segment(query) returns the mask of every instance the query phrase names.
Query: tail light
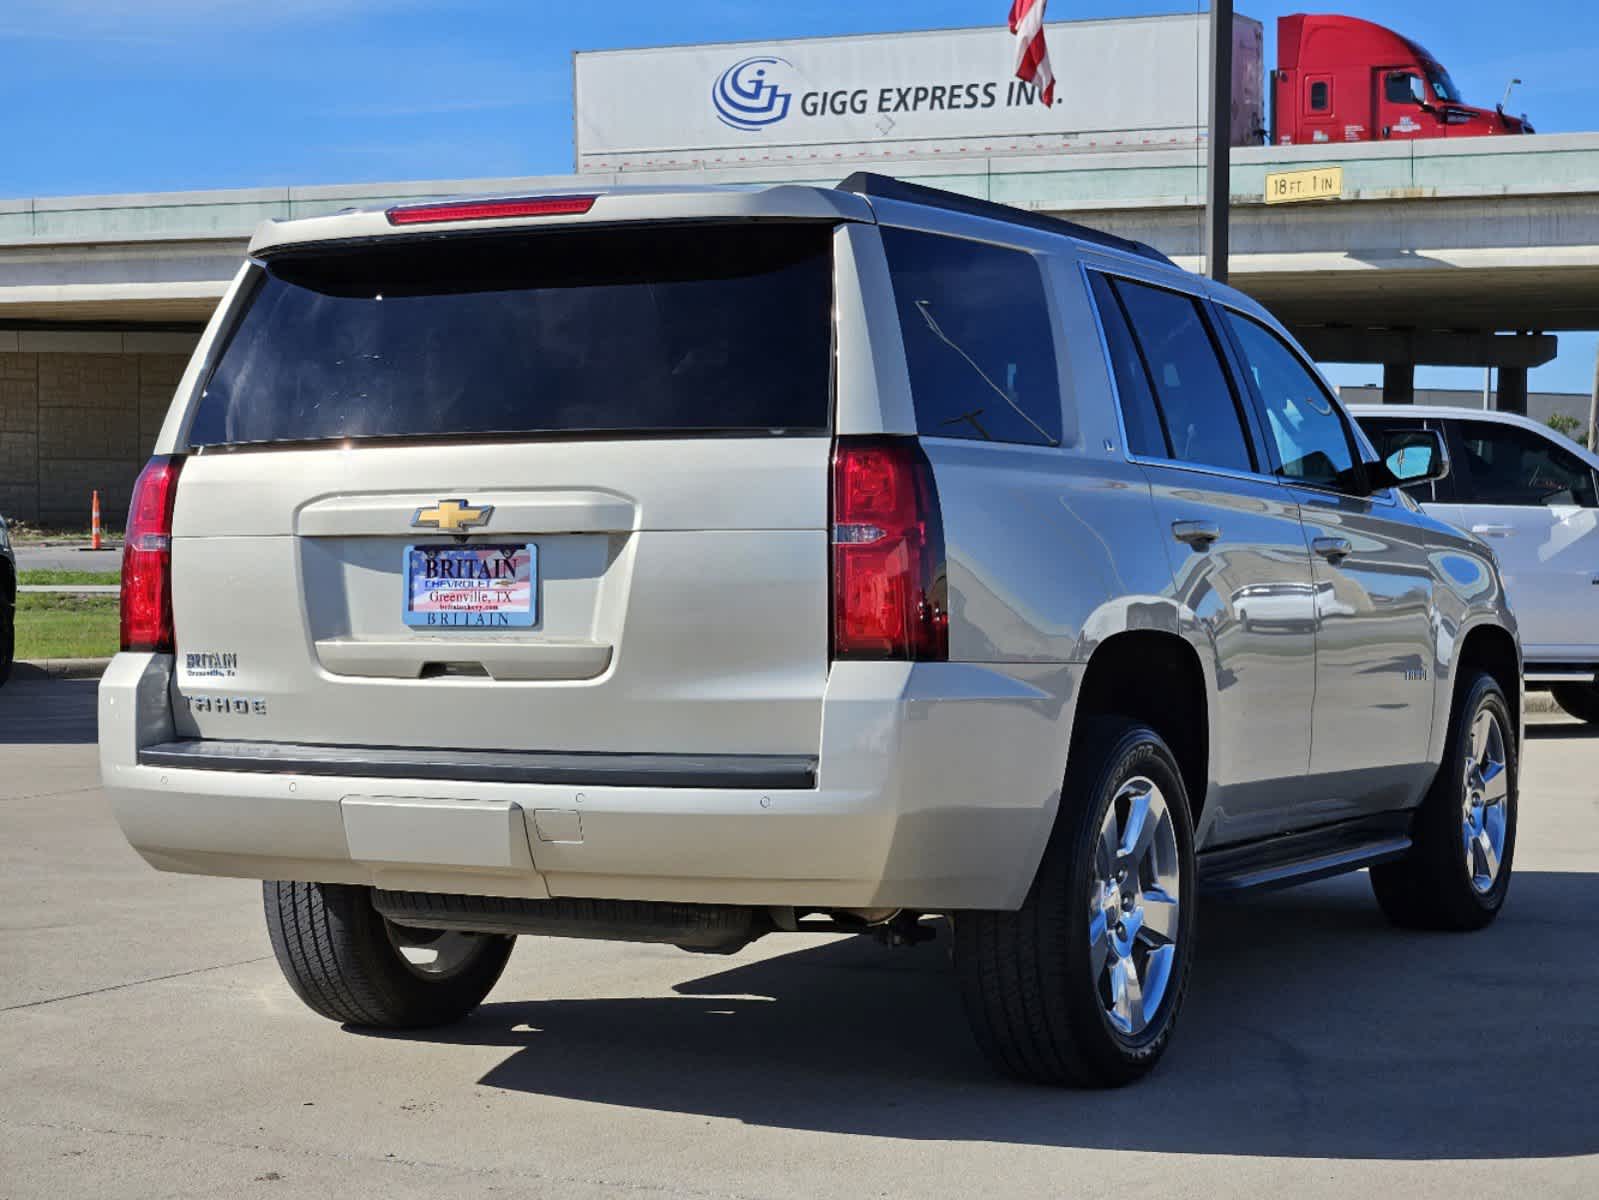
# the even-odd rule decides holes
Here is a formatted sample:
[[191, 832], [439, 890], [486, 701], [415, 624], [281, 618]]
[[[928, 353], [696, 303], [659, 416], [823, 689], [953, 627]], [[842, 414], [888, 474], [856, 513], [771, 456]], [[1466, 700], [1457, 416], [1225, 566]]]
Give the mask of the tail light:
[[182, 458], [156, 456], [145, 466], [135, 482], [124, 541], [121, 583], [121, 649], [171, 654], [175, 643], [171, 598], [171, 544], [173, 509]]
[[947, 660], [948, 624], [944, 545], [937, 491], [930, 464], [915, 439], [873, 436], [839, 438], [833, 460], [833, 659]]

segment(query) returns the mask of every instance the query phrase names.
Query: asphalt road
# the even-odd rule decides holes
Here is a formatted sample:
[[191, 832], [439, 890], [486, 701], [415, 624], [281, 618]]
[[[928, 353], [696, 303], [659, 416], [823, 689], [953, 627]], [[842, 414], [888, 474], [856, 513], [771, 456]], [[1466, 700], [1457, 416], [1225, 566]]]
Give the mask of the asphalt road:
[[104, 572], [117, 572], [121, 565], [121, 547], [96, 551], [88, 548], [87, 544], [48, 546], [19, 544], [13, 547], [19, 570], [70, 570]]
[[429, 1197], [496, 1194], [567, 1197], [1097, 1196], [1592, 1197], [1599, 1194], [1599, 905], [1599, 739], [1561, 717], [1538, 718], [1527, 747], [1517, 877], [1503, 919], [1477, 936], [1399, 934], [1382, 923], [1360, 875], [1202, 910], [1202, 955], [1177, 1040], [1161, 1069], [1141, 1086], [1111, 1094], [1070, 1094], [992, 1078], [966, 1034], [942, 941], [914, 950], [887, 950], [866, 939], [770, 938], [729, 959], [690, 956], [671, 949], [523, 939], [489, 1004], [455, 1030], [386, 1038], [344, 1031], [302, 1009], [270, 960], [255, 884], [155, 874], [123, 844], [96, 783], [91, 682], [22, 680], [0, 691], [0, 1196]]

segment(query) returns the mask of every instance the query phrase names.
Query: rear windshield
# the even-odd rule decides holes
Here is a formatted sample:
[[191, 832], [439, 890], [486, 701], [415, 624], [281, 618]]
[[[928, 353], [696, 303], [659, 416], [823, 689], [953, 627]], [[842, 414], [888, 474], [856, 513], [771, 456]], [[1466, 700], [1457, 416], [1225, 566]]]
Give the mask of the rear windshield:
[[308, 440], [502, 433], [605, 433], [818, 432], [829, 427], [832, 303], [831, 230], [820, 224], [643, 227], [407, 240], [273, 256], [205, 386], [188, 439], [195, 446]]

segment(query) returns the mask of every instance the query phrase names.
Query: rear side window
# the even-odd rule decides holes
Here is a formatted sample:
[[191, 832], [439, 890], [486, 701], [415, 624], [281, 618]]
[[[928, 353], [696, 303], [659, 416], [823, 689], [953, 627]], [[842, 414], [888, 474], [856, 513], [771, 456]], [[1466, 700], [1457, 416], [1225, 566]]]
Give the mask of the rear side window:
[[1330, 86], [1328, 82], [1323, 80], [1311, 82], [1309, 92], [1309, 107], [1311, 111], [1317, 113], [1326, 112], [1330, 107]]
[[1462, 450], [1457, 468], [1462, 503], [1493, 505], [1542, 505], [1599, 507], [1593, 472], [1583, 460], [1542, 434], [1513, 425], [1479, 421], [1459, 421], [1456, 427]]
[[1170, 452], [1148, 377], [1119, 300], [1109, 278], [1092, 271], [1089, 276], [1117, 388], [1129, 450], [1137, 456], [1167, 458]]
[[663, 435], [714, 432], [823, 432], [830, 426], [832, 269], [830, 227], [796, 225], [686, 226], [401, 239], [273, 256], [206, 386], [189, 433], [192, 445], [359, 438], [518, 433], [632, 432]]
[[1060, 445], [1062, 438], [1062, 408], [1051, 323], [1040, 264], [1026, 252], [940, 235], [886, 228], [882, 232], [904, 342], [919, 434], [1039, 445]]
[[1171, 445], [1171, 458], [1182, 462], [1248, 472], [1255, 468], [1236, 397], [1197, 299], [1186, 295], [1118, 278], [1114, 283], [1142, 354]]

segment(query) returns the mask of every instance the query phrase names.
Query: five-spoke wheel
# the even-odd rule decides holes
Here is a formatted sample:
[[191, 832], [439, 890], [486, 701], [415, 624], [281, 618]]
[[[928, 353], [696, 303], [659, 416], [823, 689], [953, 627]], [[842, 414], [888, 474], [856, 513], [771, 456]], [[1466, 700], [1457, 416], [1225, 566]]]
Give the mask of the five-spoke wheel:
[[1462, 789], [1462, 833], [1467, 871], [1476, 890], [1485, 894], [1492, 890], [1498, 878], [1505, 842], [1510, 779], [1507, 773], [1506, 735], [1498, 717], [1491, 709], [1482, 708], [1476, 714], [1464, 763], [1464, 785]]
[[1176, 836], [1165, 796], [1153, 781], [1140, 775], [1123, 783], [1105, 812], [1096, 849], [1089, 901], [1089, 936], [1091, 969], [1110, 1023], [1123, 1034], [1141, 1034], [1161, 1005], [1169, 986], [1176, 952], [1182, 890]]

